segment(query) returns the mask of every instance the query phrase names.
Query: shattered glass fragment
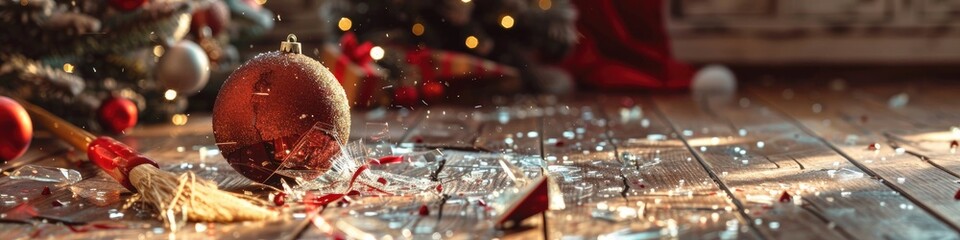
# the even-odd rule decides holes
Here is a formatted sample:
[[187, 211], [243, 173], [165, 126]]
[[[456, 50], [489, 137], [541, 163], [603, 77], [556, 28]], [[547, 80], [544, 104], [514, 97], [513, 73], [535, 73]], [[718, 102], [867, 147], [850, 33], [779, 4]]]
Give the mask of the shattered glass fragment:
[[70, 184], [76, 183], [82, 180], [82, 176], [78, 171], [70, 169], [33, 165], [26, 165], [16, 170], [10, 174], [10, 179], [21, 179], [38, 181], [43, 182], [48, 182]]

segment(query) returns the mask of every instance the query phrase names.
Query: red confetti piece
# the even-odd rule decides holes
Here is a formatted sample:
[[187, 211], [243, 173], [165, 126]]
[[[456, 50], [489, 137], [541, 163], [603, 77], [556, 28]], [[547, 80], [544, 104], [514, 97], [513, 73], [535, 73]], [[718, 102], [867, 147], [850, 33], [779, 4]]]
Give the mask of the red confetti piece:
[[58, 200], [56, 200], [52, 202], [51, 201], [51, 205], [54, 207], [59, 207], [64, 206], [64, 204]]
[[438, 184], [435, 188], [437, 192], [443, 192], [443, 188], [442, 184]]
[[872, 151], [876, 151], [880, 149], [881, 147], [882, 146], [878, 143], [873, 143], [869, 145], [868, 145], [867, 149]]
[[273, 201], [276, 206], [281, 206], [285, 205], [285, 198], [287, 194], [284, 192], [279, 192], [274, 196]]
[[960, 200], [960, 190], [958, 190], [955, 194], [954, 199], [956, 200]]
[[793, 201], [792, 200], [792, 196], [786, 191], [784, 191], [781, 195], [778, 201], [784, 203]]
[[48, 196], [46, 195], [50, 195], [52, 194], [50, 188], [46, 186], [42, 189], [41, 195]]
[[385, 178], [381, 177], [377, 179], [377, 182], [383, 184], [383, 185], [387, 185], [388, 181]]
[[429, 208], [425, 205], [421, 205], [418, 212], [419, 212], [419, 215], [424, 216], [428, 216], [429, 214]]
[[480, 206], [486, 207], [487, 205], [487, 204], [484, 200], [480, 199], [478, 201], [477, 199], [477, 204]]
[[395, 163], [399, 163], [403, 161], [403, 156], [385, 156], [375, 160], [370, 161], [369, 164], [378, 165], [391, 164]]

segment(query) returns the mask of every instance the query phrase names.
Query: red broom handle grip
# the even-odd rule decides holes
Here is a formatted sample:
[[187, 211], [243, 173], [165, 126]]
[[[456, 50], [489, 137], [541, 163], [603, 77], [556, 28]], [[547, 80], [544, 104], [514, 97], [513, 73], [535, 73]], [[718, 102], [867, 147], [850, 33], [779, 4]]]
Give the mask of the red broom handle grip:
[[148, 164], [153, 166], [159, 168], [158, 164], [152, 160], [138, 153], [130, 147], [110, 137], [98, 137], [89, 144], [87, 148], [87, 152], [88, 158], [125, 187], [133, 192], [137, 192], [137, 190], [130, 181], [129, 176], [131, 170], [142, 164]]

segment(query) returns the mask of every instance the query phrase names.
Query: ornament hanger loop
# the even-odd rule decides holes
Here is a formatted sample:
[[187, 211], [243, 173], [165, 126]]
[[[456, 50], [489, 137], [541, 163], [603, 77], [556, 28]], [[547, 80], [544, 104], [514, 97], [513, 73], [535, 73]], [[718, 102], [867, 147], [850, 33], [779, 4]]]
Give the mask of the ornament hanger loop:
[[302, 52], [301, 44], [298, 42], [297, 37], [293, 34], [289, 34], [287, 37], [286, 41], [281, 42], [280, 49], [281, 52], [286, 53], [290, 53], [301, 54]]

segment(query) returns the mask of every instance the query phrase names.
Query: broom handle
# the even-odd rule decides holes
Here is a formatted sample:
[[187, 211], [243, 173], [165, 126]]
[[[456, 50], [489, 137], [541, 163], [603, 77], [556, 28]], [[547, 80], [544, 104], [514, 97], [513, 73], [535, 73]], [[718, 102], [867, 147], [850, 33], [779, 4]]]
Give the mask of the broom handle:
[[17, 102], [21, 104], [29, 114], [33, 120], [43, 126], [55, 135], [78, 150], [86, 152], [89, 144], [98, 137], [70, 123], [63, 119], [56, 116], [40, 107], [19, 99], [14, 98]]
[[15, 99], [27, 110], [33, 120], [52, 132], [62, 140], [73, 146], [77, 149], [87, 153], [88, 159], [94, 163], [124, 186], [133, 192], [139, 191], [132, 184], [129, 177], [133, 169], [140, 165], [147, 164], [159, 168], [159, 165], [154, 161], [138, 153], [132, 148], [114, 139], [107, 137], [98, 137], [58, 117], [38, 106], [33, 105], [25, 101]]

